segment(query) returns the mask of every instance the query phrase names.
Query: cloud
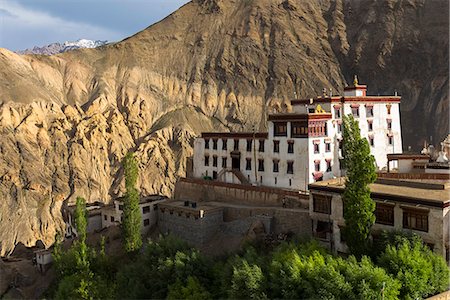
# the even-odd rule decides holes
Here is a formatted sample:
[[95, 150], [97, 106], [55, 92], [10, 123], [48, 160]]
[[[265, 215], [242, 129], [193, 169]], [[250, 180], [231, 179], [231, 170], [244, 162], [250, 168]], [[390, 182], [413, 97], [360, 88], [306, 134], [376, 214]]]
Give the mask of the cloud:
[[11, 0], [2, 0], [0, 3], [0, 47], [4, 47], [13, 50], [17, 50], [32, 47], [36, 45], [43, 45], [54, 42], [62, 42], [68, 40], [75, 40], [80, 38], [95, 39], [99, 39], [112, 41], [124, 38], [123, 34], [100, 26], [94, 25], [84, 22], [79, 22], [71, 21], [40, 11], [33, 10]]

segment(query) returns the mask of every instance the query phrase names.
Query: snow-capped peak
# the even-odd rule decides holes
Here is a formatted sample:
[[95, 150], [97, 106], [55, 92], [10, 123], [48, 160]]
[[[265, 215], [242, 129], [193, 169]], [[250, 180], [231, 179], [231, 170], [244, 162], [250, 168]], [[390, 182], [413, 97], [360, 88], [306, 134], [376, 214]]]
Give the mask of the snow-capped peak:
[[106, 41], [96, 40], [80, 39], [76, 41], [68, 41], [64, 42], [63, 47], [64, 49], [69, 48], [67, 49], [86, 48], [95, 48], [106, 44], [108, 42]]

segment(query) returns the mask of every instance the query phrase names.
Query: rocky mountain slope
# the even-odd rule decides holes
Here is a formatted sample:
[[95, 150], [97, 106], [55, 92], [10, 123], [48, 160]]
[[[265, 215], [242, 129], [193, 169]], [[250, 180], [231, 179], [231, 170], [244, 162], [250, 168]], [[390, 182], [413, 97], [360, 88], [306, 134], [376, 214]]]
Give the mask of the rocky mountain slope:
[[22, 54], [34, 54], [51, 55], [65, 52], [76, 49], [89, 48], [96, 48], [107, 44], [107, 41], [80, 39], [76, 41], [67, 41], [63, 43], [54, 43], [40, 47], [36, 46], [30, 49], [20, 50], [15, 53]]
[[51, 56], [19, 55], [0, 48], [0, 231], [1, 255], [7, 254], [18, 241], [30, 246], [40, 239], [48, 246], [52, 243], [55, 232], [63, 227], [60, 210], [63, 203], [71, 203], [76, 196], [83, 196], [89, 201], [109, 201], [111, 197], [123, 192], [122, 173], [119, 162], [128, 150], [134, 150], [140, 164], [140, 189], [145, 194], [159, 193], [170, 195], [177, 177], [185, 174], [186, 158], [192, 154], [192, 141], [201, 131], [222, 130], [248, 130], [255, 125], [263, 131], [267, 113], [275, 108], [289, 110], [289, 101], [295, 93], [300, 97], [317, 96], [324, 87], [340, 93], [354, 74], [358, 74], [361, 82], [367, 83], [371, 94], [393, 94], [395, 90], [404, 97], [401, 107], [405, 145], [419, 146], [424, 139], [431, 135], [438, 141], [448, 133], [448, 1], [402, 0], [363, 1], [357, 0], [194, 0], [160, 22], [121, 42], [94, 49], [82, 49]]

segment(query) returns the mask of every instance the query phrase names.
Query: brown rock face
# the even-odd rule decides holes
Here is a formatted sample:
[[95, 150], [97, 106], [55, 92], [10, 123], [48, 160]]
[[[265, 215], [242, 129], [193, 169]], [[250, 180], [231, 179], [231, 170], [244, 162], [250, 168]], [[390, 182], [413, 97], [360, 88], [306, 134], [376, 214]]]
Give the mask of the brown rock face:
[[317, 96], [324, 87], [341, 93], [347, 80], [357, 73], [361, 82], [367, 83], [371, 94], [392, 94], [396, 90], [403, 96], [402, 111], [404, 145], [418, 146], [431, 134], [436, 142], [448, 134], [448, 2], [444, 0], [375, 1], [341, 0], [304, 1], [293, 0], [194, 0], [160, 22], [119, 43], [94, 49], [77, 50], [53, 56], [21, 56], [0, 48], [0, 231], [1, 255], [8, 254], [17, 242], [32, 245], [39, 239], [47, 246], [52, 243], [55, 232], [64, 229], [60, 209], [64, 201], [72, 203], [76, 196], [83, 196], [89, 201], [107, 201], [124, 190], [120, 161], [127, 151], [134, 150], [140, 163], [141, 173], [139, 183], [142, 193], [170, 195], [177, 177], [185, 174], [186, 157], [192, 154], [192, 141], [201, 131], [232, 130], [248, 130], [254, 125], [264, 130], [267, 112], [273, 107], [289, 108], [289, 100], [296, 94], [300, 97]]

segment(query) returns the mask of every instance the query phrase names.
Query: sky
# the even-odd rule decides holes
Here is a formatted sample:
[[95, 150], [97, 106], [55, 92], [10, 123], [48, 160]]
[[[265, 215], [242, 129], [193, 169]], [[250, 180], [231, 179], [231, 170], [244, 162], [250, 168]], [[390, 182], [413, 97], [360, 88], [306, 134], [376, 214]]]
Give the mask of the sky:
[[55, 42], [74, 41], [81, 38], [97, 40], [119, 41], [141, 30], [162, 19], [189, 1], [187, 0], [0, 0], [0, 47], [15, 51], [38, 46], [43, 46]]

